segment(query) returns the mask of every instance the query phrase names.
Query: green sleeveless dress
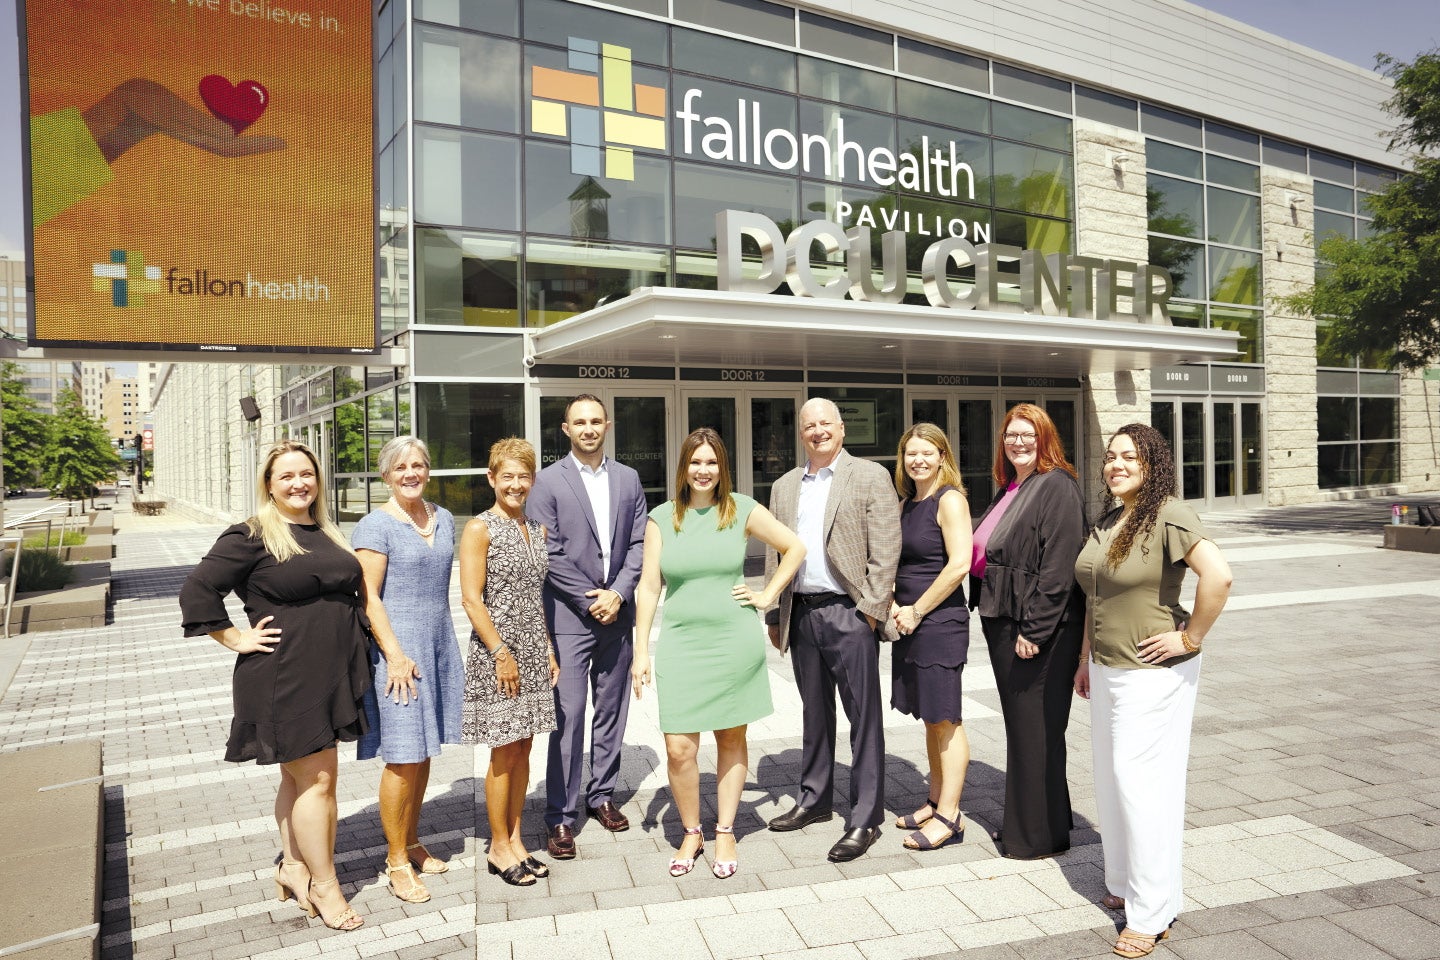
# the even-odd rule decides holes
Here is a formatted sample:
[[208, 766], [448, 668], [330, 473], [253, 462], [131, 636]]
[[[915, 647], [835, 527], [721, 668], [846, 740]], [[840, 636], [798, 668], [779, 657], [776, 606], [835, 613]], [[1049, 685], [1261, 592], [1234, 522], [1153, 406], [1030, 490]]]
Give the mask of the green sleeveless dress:
[[648, 514], [658, 526], [662, 538], [661, 571], [667, 589], [654, 664], [661, 730], [667, 733], [692, 733], [730, 728], [759, 720], [773, 712], [766, 661], [764, 629], [757, 611], [734, 600], [730, 589], [742, 581], [746, 543], [745, 524], [757, 501], [735, 493], [736, 521], [725, 530], [717, 530], [718, 508], [687, 509], [680, 532], [673, 527], [674, 502], [663, 503]]

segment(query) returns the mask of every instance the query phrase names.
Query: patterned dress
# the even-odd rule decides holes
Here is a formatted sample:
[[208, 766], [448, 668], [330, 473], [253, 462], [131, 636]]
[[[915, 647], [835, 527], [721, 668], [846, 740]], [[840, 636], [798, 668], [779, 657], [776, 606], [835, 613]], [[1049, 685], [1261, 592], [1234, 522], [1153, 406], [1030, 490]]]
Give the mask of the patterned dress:
[[547, 632], [542, 602], [542, 588], [548, 568], [548, 555], [539, 522], [524, 520], [528, 542], [518, 523], [487, 510], [476, 518], [487, 525], [490, 535], [483, 600], [499, 635], [517, 661], [520, 680], [518, 697], [506, 697], [497, 691], [495, 662], [477, 633], [472, 631], [467, 659], [462, 728], [462, 742], [500, 746], [555, 729], [555, 706], [549, 671], [550, 638]]

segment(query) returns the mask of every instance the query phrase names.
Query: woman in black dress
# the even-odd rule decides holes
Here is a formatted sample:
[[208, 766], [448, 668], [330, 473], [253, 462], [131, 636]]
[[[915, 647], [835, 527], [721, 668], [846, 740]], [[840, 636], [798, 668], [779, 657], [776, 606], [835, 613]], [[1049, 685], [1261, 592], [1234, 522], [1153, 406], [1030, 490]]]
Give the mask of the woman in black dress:
[[992, 835], [1002, 856], [1017, 859], [1040, 859], [1069, 850], [1072, 815], [1066, 775], [1066, 731], [1083, 630], [1084, 597], [1074, 579], [1074, 563], [1083, 542], [1086, 527], [1081, 493], [1053, 421], [1041, 407], [1023, 402], [1006, 413], [993, 471], [999, 490], [975, 528], [971, 591], [972, 602], [978, 605], [1002, 709], [1007, 737], [1006, 794], [1002, 828]]
[[[234, 717], [226, 750], [227, 761], [280, 765], [281, 776], [275, 808], [283, 856], [274, 876], [278, 899], [294, 897], [300, 907], [333, 929], [351, 931], [364, 923], [342, 896], [335, 869], [337, 740], [354, 741], [366, 731], [362, 700], [370, 683], [362, 569], [327, 512], [321, 469], [313, 453], [301, 443], [282, 440], [265, 457], [258, 476], [258, 507], [255, 516], [226, 530], [183, 585], [180, 600], [186, 637], [207, 634], [238, 655], [233, 676]], [[250, 627], [242, 630], [231, 623], [223, 599], [232, 591], [242, 600]]]
[[961, 720], [961, 677], [969, 646], [969, 615], [962, 583], [970, 567], [972, 534], [968, 504], [946, 434], [932, 423], [916, 423], [900, 439], [895, 475], [896, 487], [904, 498], [901, 515], [902, 544], [891, 615], [900, 637], [892, 647], [892, 707], [924, 722], [931, 789], [925, 806], [897, 820], [896, 827], [913, 831], [902, 843], [909, 850], [932, 850], [963, 839], [964, 827], [960, 815], [960, 800], [970, 756], [968, 739]]

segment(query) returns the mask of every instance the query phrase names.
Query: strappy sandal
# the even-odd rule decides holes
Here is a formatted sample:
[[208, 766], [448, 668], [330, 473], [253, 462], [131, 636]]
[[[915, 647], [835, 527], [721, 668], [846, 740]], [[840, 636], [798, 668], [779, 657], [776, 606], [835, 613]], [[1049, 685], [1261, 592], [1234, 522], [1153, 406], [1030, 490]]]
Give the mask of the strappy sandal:
[[914, 814], [907, 814], [898, 818], [895, 822], [895, 828], [914, 831], [919, 829], [934, 816], [934, 811], [938, 810], [938, 802], [933, 799], [927, 799], [927, 805], [933, 812], [929, 816], [918, 817]]
[[501, 870], [493, 861], [487, 861], [488, 871], [491, 875], [497, 875], [506, 883], [513, 886], [524, 887], [534, 886], [537, 882], [536, 876], [529, 871], [523, 862], [517, 863]]
[[551, 874], [548, 865], [539, 860], [532, 855], [529, 855], [520, 862], [528, 872], [537, 878], [542, 879], [546, 878]]
[[[727, 879], [733, 876], [738, 870], [738, 860], [715, 860], [712, 864], [712, 874], [719, 879]], [[717, 824], [715, 830], [717, 837], [717, 849], [718, 847], [718, 835], [723, 834], [734, 836], [734, 826], [721, 826]]]
[[1169, 929], [1154, 935], [1149, 935], [1136, 932], [1127, 927], [1120, 932], [1114, 946], [1113, 953], [1119, 956], [1134, 959], [1150, 955], [1159, 942], [1169, 938]]
[[927, 851], [939, 849], [953, 842], [963, 842], [965, 829], [961, 822], [962, 818], [959, 814], [954, 822], [941, 814], [937, 810], [932, 819], [939, 822], [947, 828], [950, 833], [939, 841], [933, 841], [919, 829], [914, 832], [902, 842], [902, 846], [906, 849], [914, 851]]
[[418, 842], [406, 846], [407, 856], [411, 851], [418, 850], [422, 851], [422, 857], [409, 856], [410, 861], [414, 863], [421, 873], [427, 875], [436, 875], [446, 873], [449, 869], [448, 863], [431, 855], [423, 843]]
[[[364, 919], [353, 910], [349, 905], [333, 920], [327, 917], [321, 911], [319, 915], [326, 927], [336, 931], [348, 932], [360, 928], [364, 923]], [[333, 875], [325, 880], [317, 880], [312, 878], [310, 888], [312, 893], [317, 886], [335, 884], [338, 892], [338, 878]], [[310, 902], [315, 906], [313, 895]]]
[[301, 891], [282, 880], [282, 868], [290, 866], [304, 866], [303, 861], [282, 859], [281, 864], [277, 865], [274, 880], [275, 885], [276, 899], [282, 903], [293, 898], [299, 908], [312, 918], [317, 915], [317, 910], [308, 897], [308, 888], [306, 897], [301, 895]]
[[[387, 862], [385, 872], [388, 879], [388, 889], [391, 894], [404, 902], [415, 904], [427, 902], [431, 899], [431, 895], [427, 888], [420, 882], [415, 873], [413, 866], [408, 861], [400, 866], [392, 865]], [[403, 892], [395, 885], [395, 878], [397, 874], [409, 881], [408, 888]]]
[[1101, 905], [1108, 909], [1116, 911], [1123, 910], [1125, 906], [1125, 899], [1108, 893], [1101, 899]]
[[698, 825], [692, 828], [686, 828], [684, 832], [686, 836], [702, 836], [701, 841], [693, 856], [686, 858], [673, 857], [669, 863], [669, 874], [673, 877], [681, 877], [692, 871], [696, 861], [704, 851], [703, 837], [701, 827]]

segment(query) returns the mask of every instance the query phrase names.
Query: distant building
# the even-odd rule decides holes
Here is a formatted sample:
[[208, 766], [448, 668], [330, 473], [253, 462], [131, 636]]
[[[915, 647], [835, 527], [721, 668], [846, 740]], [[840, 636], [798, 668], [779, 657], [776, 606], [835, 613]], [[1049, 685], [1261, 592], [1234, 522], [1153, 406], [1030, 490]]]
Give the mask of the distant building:
[[[81, 363], [77, 361], [25, 361], [16, 361], [22, 369], [21, 377], [29, 394], [36, 402], [39, 410], [48, 413], [55, 412], [56, 399], [67, 387], [82, 395]], [[29, 324], [25, 269], [25, 262], [21, 254], [0, 254], [0, 334], [24, 340], [28, 334]]]

